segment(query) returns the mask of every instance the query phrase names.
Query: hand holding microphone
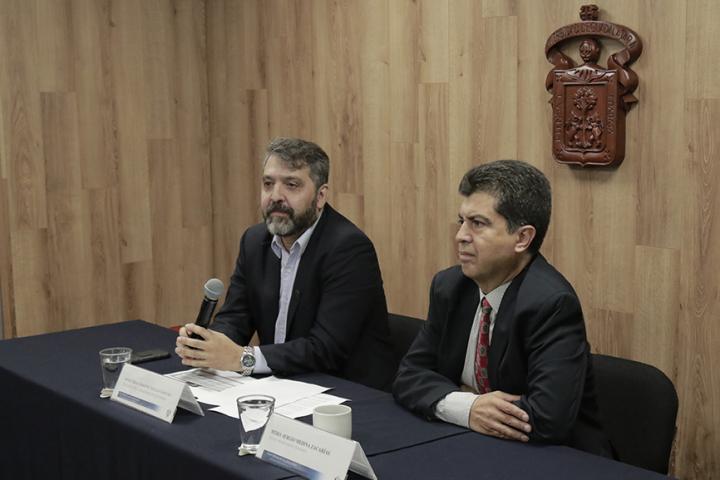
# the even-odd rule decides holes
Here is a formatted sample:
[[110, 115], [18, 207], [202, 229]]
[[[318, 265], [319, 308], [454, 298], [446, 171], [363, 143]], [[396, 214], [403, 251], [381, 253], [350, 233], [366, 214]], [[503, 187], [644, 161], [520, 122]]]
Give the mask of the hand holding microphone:
[[[207, 328], [209, 327], [212, 321], [212, 316], [216, 307], [218, 300], [224, 292], [225, 287], [222, 281], [216, 278], [211, 278], [204, 284], [204, 295], [198, 315], [194, 324]], [[199, 335], [192, 333], [189, 338], [198, 339], [203, 339]]]

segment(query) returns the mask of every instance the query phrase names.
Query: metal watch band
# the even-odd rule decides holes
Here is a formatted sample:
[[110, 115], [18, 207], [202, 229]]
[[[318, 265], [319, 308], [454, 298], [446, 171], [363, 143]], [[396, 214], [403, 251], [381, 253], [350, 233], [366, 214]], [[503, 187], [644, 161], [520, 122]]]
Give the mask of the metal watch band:
[[246, 356], [249, 356], [255, 359], [253, 347], [249, 346], [243, 347], [243, 352], [241, 356], [240, 363], [241, 368], [239, 373], [244, 376], [248, 376], [252, 374], [254, 367], [254, 361], [252, 367], [246, 367], [244, 361], [243, 361]]

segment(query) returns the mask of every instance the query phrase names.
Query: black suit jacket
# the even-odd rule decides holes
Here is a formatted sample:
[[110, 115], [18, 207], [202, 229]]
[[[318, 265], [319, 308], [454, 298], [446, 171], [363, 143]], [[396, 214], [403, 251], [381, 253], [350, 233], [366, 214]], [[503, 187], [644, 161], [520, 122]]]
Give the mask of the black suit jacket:
[[[496, 319], [488, 355], [490, 384], [492, 389], [522, 396], [516, 404], [528, 413], [532, 431], [529, 435], [531, 441], [566, 444], [584, 450], [610, 457], [612, 452], [600, 424], [590, 355], [580, 303], [572, 287], [539, 253], [511, 283], [503, 297]], [[428, 319], [400, 366], [393, 388], [396, 399], [409, 409], [429, 418], [435, 418], [435, 404], [451, 392], [458, 391], [470, 332], [479, 300], [478, 286], [463, 274], [458, 265], [438, 273], [432, 281]]]
[[275, 325], [279, 308], [280, 273], [281, 261], [271, 249], [272, 236], [264, 224], [257, 224], [247, 230], [241, 239], [239, 254], [226, 299], [211, 328], [224, 333], [239, 345], [247, 345], [254, 333], [258, 333], [262, 352], [273, 372], [281, 375], [313, 371], [326, 372], [377, 388], [387, 388], [395, 372], [388, 368], [392, 363], [386, 304], [381, 275], [374, 247], [366, 235], [327, 203], [300, 261], [288, 310], [286, 343], [274, 344]]

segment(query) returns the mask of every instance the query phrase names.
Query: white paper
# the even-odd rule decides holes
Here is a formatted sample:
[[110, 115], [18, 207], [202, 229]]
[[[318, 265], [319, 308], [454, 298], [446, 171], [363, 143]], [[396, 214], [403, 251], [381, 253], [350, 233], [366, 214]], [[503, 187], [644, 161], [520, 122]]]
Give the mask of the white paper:
[[208, 404], [217, 405], [214, 393], [223, 391], [238, 385], [251, 383], [257, 380], [248, 376], [244, 376], [232, 371], [224, 371], [212, 369], [204, 369], [196, 368], [171, 373], [164, 375], [166, 376], [186, 383], [198, 401]]
[[277, 378], [272, 376], [257, 380], [249, 384], [243, 384], [218, 392], [210, 392], [205, 395], [205, 400], [200, 401], [218, 406], [210, 410], [235, 418], [239, 418], [236, 400], [239, 396], [260, 394], [272, 396], [275, 400], [275, 409], [285, 405], [316, 395], [330, 389], [329, 388], [303, 382]]
[[282, 406], [275, 409], [275, 412], [281, 415], [291, 418], [298, 418], [312, 414], [315, 407], [323, 405], [339, 405], [349, 400], [347, 399], [324, 393], [320, 393]]

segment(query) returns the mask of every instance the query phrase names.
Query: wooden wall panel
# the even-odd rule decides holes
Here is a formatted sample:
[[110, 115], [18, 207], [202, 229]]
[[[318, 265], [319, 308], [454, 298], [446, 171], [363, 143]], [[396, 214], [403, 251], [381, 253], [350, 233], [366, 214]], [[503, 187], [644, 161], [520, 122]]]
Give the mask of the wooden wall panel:
[[720, 372], [715, 366], [719, 360], [717, 346], [720, 340], [720, 287], [717, 274], [720, 263], [720, 249], [716, 240], [720, 230], [720, 200], [718, 158], [720, 143], [716, 126], [720, 118], [720, 99], [693, 99], [686, 102], [686, 129], [690, 153], [687, 172], [688, 188], [683, 218], [684, 243], [681, 252], [681, 287], [680, 291], [681, 313], [677, 327], [677, 354], [675, 360], [678, 371], [676, 384], [681, 402], [677, 436], [676, 471], [680, 478], [714, 478], [720, 474], [720, 461], [718, 443], [720, 426]]
[[119, 153], [117, 115], [114, 99], [114, 85], [112, 72], [111, 41], [110, 28], [106, 27], [110, 20], [110, 6], [108, 1], [84, 0], [73, 0], [71, 21], [73, 28], [73, 50], [75, 61], [75, 82], [78, 110], [79, 159], [81, 164], [84, 188], [93, 189], [102, 189], [117, 186]]
[[[559, 26], [578, 21], [578, 3], [570, 0], [46, 0], [6, 0], [0, 4], [0, 278], [6, 335], [21, 335], [140, 317], [168, 326], [193, 319], [202, 284], [210, 275], [228, 281], [243, 230], [259, 220], [258, 190], [264, 147], [273, 136], [303, 136], [319, 142], [331, 155], [331, 202], [366, 230], [378, 250], [390, 311], [425, 317], [429, 282], [434, 272], [452, 264], [458, 181], [469, 166], [501, 157], [519, 157], [541, 168], [553, 183], [553, 216], [543, 253], [570, 279], [582, 299], [592, 350], [650, 362], [665, 371], [676, 384], [681, 402], [674, 471], [680, 479], [720, 477], [720, 378], [717, 374], [720, 306], [716, 272], [720, 266], [717, 238], [719, 91], [717, 76], [719, 4], [710, 0], [606, 0], [600, 17], [635, 28], [646, 46], [634, 69], [639, 74], [638, 103], [628, 114], [626, 161], [616, 170], [584, 170], [555, 164], [550, 154], [551, 112], [543, 82], [550, 68], [542, 50], [547, 36]], [[75, 310], [76, 292], [65, 287], [72, 281], [89, 283], [85, 305]], [[619, 46], [610, 42], [602, 58]]]
[[44, 164], [42, 157], [42, 139], [40, 122], [39, 73], [36, 68], [38, 55], [37, 49], [36, 9], [34, 3], [21, 0], [13, 0], [3, 3], [4, 13], [1, 18], [0, 28], [2, 37], [0, 43], [0, 56], [4, 58], [2, 80], [4, 88], [2, 107], [3, 124], [7, 130], [3, 138], [7, 143], [4, 149], [7, 155], [6, 167], [8, 179], [11, 228], [28, 229], [46, 228], [47, 224], [46, 194]]
[[[12, 335], [25, 335], [138, 318], [169, 325], [192, 320], [204, 281], [212, 274], [212, 217], [206, 51], [205, 2], [182, 0], [123, 1], [97, 0], [35, 0], [4, 2], [0, 6], [1, 31], [0, 114], [0, 157], [2, 252], [0, 256], [5, 331]], [[151, 168], [156, 173], [160, 162], [166, 170], [158, 191], [151, 191]], [[173, 184], [175, 196], [158, 197], [168, 191], [164, 182]]]
[[[374, 242], [381, 265], [389, 264], [392, 258], [392, 218], [387, 213], [387, 192], [392, 191], [393, 180], [403, 178], [390, 175], [395, 159], [391, 152], [390, 125], [391, 115], [389, 53], [389, 4], [384, 0], [364, 1], [365, 6], [360, 17], [360, 32], [362, 36], [360, 49], [361, 61], [361, 70], [359, 74], [361, 78], [362, 101], [361, 110], [362, 133], [363, 197], [364, 215], [363, 222], [365, 231]], [[384, 274], [384, 281], [388, 282], [388, 277]]]

